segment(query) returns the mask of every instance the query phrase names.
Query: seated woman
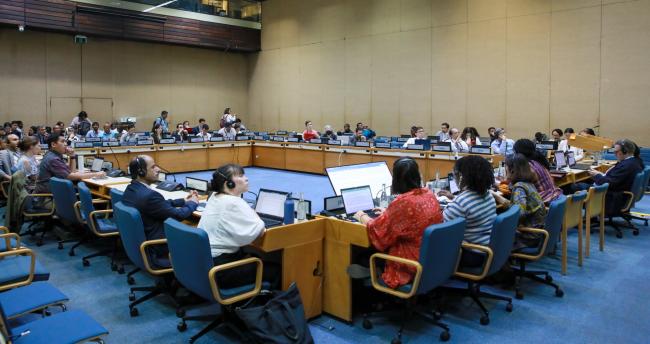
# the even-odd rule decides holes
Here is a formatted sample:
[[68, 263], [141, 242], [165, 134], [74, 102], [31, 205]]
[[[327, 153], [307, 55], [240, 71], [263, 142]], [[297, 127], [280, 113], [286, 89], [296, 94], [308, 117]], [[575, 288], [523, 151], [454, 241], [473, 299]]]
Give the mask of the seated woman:
[[[509, 181], [512, 192], [510, 201], [496, 194], [495, 197], [498, 203], [510, 204], [521, 207], [519, 226], [523, 227], [538, 228], [544, 228], [545, 220], [547, 212], [542, 199], [534, 185], [536, 181], [537, 177], [531, 168], [528, 160], [523, 154], [517, 154], [506, 160], [506, 176]], [[527, 246], [536, 246], [539, 240], [539, 236], [531, 233], [517, 233], [517, 241], [521, 243], [520, 247]]]
[[320, 136], [318, 132], [313, 129], [313, 126], [311, 121], [306, 121], [305, 124], [305, 129], [302, 135], [303, 137], [303, 141], [308, 142], [312, 139], [316, 139], [320, 138]]
[[[17, 145], [22, 154], [17, 163], [17, 170], [22, 171], [25, 175], [26, 178], [24, 188], [30, 194], [34, 192], [39, 172], [39, 163], [35, 157], [41, 153], [41, 148], [38, 139], [32, 136], [27, 136]], [[32, 210], [34, 206], [33, 202], [34, 198], [26, 198], [24, 206], [25, 210]]]
[[[496, 217], [496, 203], [489, 191], [494, 182], [492, 166], [484, 157], [470, 155], [457, 160], [453, 170], [454, 178], [458, 181], [460, 194], [454, 196], [448, 191], [442, 191], [438, 193], [453, 200], [444, 210], [444, 220], [449, 221], [461, 217], [466, 218], [466, 227], [464, 240], [469, 243], [481, 245], [488, 245], [494, 221]], [[484, 260], [482, 254], [464, 249], [461, 258], [461, 266], [480, 266]]]
[[[355, 218], [361, 223], [367, 226], [368, 237], [375, 248], [380, 251], [386, 251], [391, 255], [414, 260], [418, 260], [423, 231], [430, 225], [442, 222], [442, 216], [439, 203], [430, 190], [421, 187], [421, 178], [417, 162], [410, 158], [400, 158], [393, 164], [393, 175], [391, 192], [397, 196], [386, 209], [378, 208], [374, 210], [380, 215], [373, 219], [362, 211], [356, 213]], [[392, 262], [387, 262], [382, 277], [383, 281], [391, 288], [396, 288], [410, 282], [415, 274], [415, 268]]]
[[155, 123], [152, 129], [151, 136], [155, 144], [159, 144], [163, 134], [163, 129], [160, 123]]
[[562, 195], [562, 190], [556, 186], [549, 171], [550, 166], [548, 161], [545, 156], [536, 150], [535, 143], [527, 139], [518, 139], [514, 145], [514, 152], [525, 156], [528, 160], [531, 168], [536, 175], [536, 181], [534, 184], [543, 201], [547, 204], [555, 200]]
[[[215, 267], [216, 266], [243, 259], [248, 257], [242, 248], [252, 243], [266, 231], [264, 223], [250, 206], [241, 196], [244, 192], [248, 191], [248, 179], [245, 175], [242, 167], [235, 164], [228, 164], [218, 168], [213, 174], [211, 183], [214, 193], [207, 203], [197, 227], [203, 229], [208, 235]], [[254, 283], [256, 274], [256, 264], [248, 264], [237, 268], [223, 271], [216, 274], [219, 287], [228, 288]], [[265, 262], [263, 272], [263, 279], [272, 283], [275, 287], [279, 281], [279, 269], [275, 265]]]
[[461, 140], [465, 141], [469, 147], [482, 144], [479, 137], [478, 138], [478, 133], [476, 129], [473, 127], [465, 127], [462, 132], [460, 136]]

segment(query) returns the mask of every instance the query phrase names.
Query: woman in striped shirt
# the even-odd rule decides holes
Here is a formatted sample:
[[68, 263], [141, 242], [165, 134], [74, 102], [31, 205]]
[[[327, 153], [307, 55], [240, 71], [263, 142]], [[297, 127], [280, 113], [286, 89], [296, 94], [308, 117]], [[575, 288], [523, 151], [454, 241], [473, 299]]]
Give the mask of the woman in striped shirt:
[[[466, 220], [465, 241], [474, 244], [485, 245], [489, 243], [491, 232], [496, 215], [496, 205], [495, 200], [489, 191], [494, 182], [494, 177], [491, 164], [483, 157], [469, 155], [456, 161], [453, 172], [455, 178], [458, 182], [461, 193], [455, 196], [446, 190], [439, 193], [453, 200], [445, 209], [443, 213], [445, 222], [463, 216]], [[482, 264], [484, 259], [482, 254], [467, 250], [463, 250], [461, 261], [461, 266], [477, 266]]]
[[549, 172], [549, 163], [545, 156], [536, 150], [534, 141], [526, 139], [520, 139], [514, 143], [514, 150], [516, 154], [521, 154], [526, 157], [533, 172], [536, 174], [537, 178], [534, 185], [545, 204], [548, 204], [562, 195], [562, 190], [556, 186]]

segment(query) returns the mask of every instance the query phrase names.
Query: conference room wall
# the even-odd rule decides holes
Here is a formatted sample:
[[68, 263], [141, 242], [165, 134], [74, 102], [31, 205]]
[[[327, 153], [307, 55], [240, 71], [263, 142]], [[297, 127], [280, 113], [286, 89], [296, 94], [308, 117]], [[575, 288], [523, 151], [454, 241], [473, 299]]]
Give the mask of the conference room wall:
[[1, 28], [0, 36], [0, 121], [22, 119], [26, 125], [43, 124], [53, 125], [59, 119], [68, 125], [79, 110], [85, 109], [92, 120], [105, 121], [127, 116], [136, 116], [138, 130], [150, 130], [153, 121], [163, 109], [169, 110], [172, 124], [187, 119], [195, 125], [200, 117], [206, 118], [211, 128], [218, 127], [218, 121], [225, 107], [230, 107], [246, 121], [247, 116], [248, 70], [248, 57], [243, 54], [169, 45], [113, 40], [89, 37], [88, 43], [82, 46], [74, 44], [72, 36], [60, 34], [29, 31], [19, 32], [15, 29]]
[[271, 0], [263, 3], [262, 51], [250, 58], [249, 99], [250, 123], [259, 128], [301, 130], [305, 119], [311, 119], [317, 129], [328, 123], [340, 129], [344, 123], [367, 122], [381, 134], [407, 133], [411, 125], [423, 125], [428, 133], [437, 131], [440, 123], [445, 120], [457, 127], [476, 126], [483, 135], [489, 126], [506, 126], [511, 137], [531, 137], [537, 131], [549, 132], [554, 128], [572, 127], [576, 129], [601, 125], [600, 134], [611, 138], [628, 137], [642, 144], [650, 144], [647, 133], [650, 127], [647, 117], [650, 71], [649, 20], [650, 0], [627, 1], [573, 0], [438, 0], [355, 0], [317, 1]]

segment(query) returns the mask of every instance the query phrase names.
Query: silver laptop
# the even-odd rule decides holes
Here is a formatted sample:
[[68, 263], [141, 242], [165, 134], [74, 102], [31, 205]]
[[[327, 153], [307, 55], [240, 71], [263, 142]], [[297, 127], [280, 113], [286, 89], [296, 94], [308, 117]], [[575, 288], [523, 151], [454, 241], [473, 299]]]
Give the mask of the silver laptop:
[[266, 227], [269, 228], [282, 225], [284, 217], [284, 204], [288, 196], [287, 192], [264, 189], [260, 189], [256, 200], [255, 211], [264, 222]]
[[362, 211], [372, 218], [377, 217], [377, 215], [372, 211], [375, 206], [370, 187], [369, 185], [363, 186], [341, 189], [341, 194], [343, 201], [346, 214], [350, 217], [354, 215], [357, 211]]

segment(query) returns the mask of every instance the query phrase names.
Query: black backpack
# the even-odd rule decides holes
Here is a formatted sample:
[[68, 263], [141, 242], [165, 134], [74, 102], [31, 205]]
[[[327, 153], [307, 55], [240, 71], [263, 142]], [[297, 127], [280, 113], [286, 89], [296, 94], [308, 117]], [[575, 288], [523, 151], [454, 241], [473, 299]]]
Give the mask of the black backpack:
[[78, 124], [78, 126], [77, 131], [78, 135], [85, 136], [87, 132], [91, 130], [91, 124], [87, 121], [83, 121]]

